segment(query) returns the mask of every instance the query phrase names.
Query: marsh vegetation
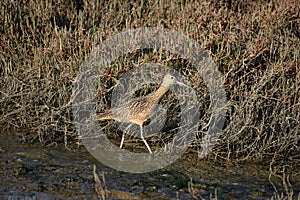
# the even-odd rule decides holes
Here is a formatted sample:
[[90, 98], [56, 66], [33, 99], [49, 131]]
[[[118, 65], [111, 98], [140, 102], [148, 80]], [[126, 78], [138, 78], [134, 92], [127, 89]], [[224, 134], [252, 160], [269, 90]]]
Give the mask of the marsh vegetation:
[[[298, 0], [250, 1], [215, 0], [195, 1], [139, 1], [135, 2], [109, 1], [45, 1], [39, 0], [15, 1], [2, 1], [0, 8], [0, 43], [0, 117], [1, 131], [8, 131], [14, 133], [16, 138], [25, 143], [31, 142], [48, 145], [57, 142], [64, 142], [67, 147], [79, 141], [73, 122], [71, 98], [73, 83], [81, 64], [95, 46], [110, 37], [122, 31], [142, 27], [162, 27], [176, 30], [197, 41], [212, 57], [223, 77], [228, 101], [228, 111], [222, 136], [210, 155], [204, 159], [228, 163], [240, 163], [246, 161], [253, 161], [269, 166], [271, 176], [284, 179], [282, 172], [289, 174], [293, 177], [299, 176], [300, 148], [300, 65], [300, 8]], [[113, 87], [116, 80], [137, 64], [151, 62], [161, 63], [178, 70], [190, 78], [192, 85], [202, 96], [204, 103], [208, 98], [206, 88], [201, 77], [193, 77], [188, 69], [189, 64], [179, 57], [164, 51], [144, 50], [129, 53], [115, 61], [105, 73], [101, 82], [103, 89], [99, 91], [97, 98], [109, 106], [109, 89]], [[197, 141], [191, 145], [190, 152], [197, 152]], [[204, 104], [203, 111], [209, 106]]]

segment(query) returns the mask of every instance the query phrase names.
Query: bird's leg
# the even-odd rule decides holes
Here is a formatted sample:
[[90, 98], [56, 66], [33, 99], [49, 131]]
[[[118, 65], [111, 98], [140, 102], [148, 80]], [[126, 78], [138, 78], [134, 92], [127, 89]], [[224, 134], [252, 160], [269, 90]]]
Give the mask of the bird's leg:
[[125, 134], [125, 132], [123, 132], [121, 141], [120, 146], [120, 148], [122, 148], [124, 140]]
[[148, 149], [148, 150], [150, 153], [151, 155], [152, 153], [152, 152], [147, 142], [144, 138], [143, 133], [143, 125], [140, 125], [140, 127], [141, 137], [143, 141]]
[[129, 124], [123, 132], [122, 135], [121, 143], [120, 144], [120, 148], [122, 148], [124, 142], [125, 134], [129, 128], [130, 128], [132, 124]]

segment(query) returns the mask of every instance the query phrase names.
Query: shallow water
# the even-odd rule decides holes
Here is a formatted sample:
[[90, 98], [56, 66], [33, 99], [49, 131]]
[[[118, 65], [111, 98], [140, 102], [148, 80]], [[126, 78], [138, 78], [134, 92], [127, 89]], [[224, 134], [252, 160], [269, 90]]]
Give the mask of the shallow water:
[[[197, 159], [196, 155], [190, 154], [185, 155], [170, 166], [160, 170], [143, 174], [134, 174], [117, 171], [102, 164], [91, 156], [83, 146], [74, 150], [69, 150], [62, 144], [47, 146], [23, 144], [20, 144], [13, 136], [3, 132], [0, 137], [0, 161], [1, 165], [0, 176], [0, 199], [96, 199], [94, 176], [93, 175], [93, 165], [96, 164], [98, 175], [104, 174], [107, 189], [109, 192], [109, 199], [193, 199], [192, 193], [199, 198], [209, 199], [216, 196], [220, 199], [270, 199], [275, 191], [268, 179], [269, 174], [267, 168], [256, 166], [250, 164], [236, 165], [227, 165], [215, 163], [211, 161], [201, 161]], [[293, 180], [294, 189], [294, 193], [298, 194], [300, 190], [300, 178]], [[276, 184], [280, 190], [281, 183], [277, 180]], [[188, 191], [192, 182], [193, 186], [193, 191]]]

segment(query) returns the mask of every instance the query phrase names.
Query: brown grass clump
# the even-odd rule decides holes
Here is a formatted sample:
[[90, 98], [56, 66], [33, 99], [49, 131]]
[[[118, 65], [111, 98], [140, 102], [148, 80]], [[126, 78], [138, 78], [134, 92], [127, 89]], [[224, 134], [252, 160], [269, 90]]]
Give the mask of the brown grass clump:
[[[254, 1], [168, 1], [142, 2], [104, 1], [37, 1], [29, 0], [27, 1], [4, 1], [1, 5], [0, 76], [1, 83], [0, 98], [0, 122], [3, 130], [15, 129], [24, 141], [33, 141], [38, 140], [43, 142], [63, 140], [69, 143], [76, 135], [71, 109], [72, 84], [82, 62], [94, 46], [120, 31], [143, 27], [159, 26], [180, 31], [199, 42], [213, 57], [225, 80], [225, 85], [229, 103], [227, 120], [222, 139], [214, 151], [215, 155], [228, 160], [241, 160], [251, 158], [263, 159], [270, 156], [275, 159], [287, 161], [299, 161], [300, 137], [299, 131], [300, 107], [299, 101], [300, 85], [299, 59], [300, 39], [300, 8], [297, 0]], [[107, 78], [104, 83], [109, 89], [113, 84], [113, 77], [118, 77], [132, 66], [134, 55], [129, 55], [121, 63], [107, 71]], [[150, 59], [167, 64], [176, 63], [183, 68], [184, 64], [180, 65], [179, 58], [168, 60], [164, 56], [154, 57]], [[143, 62], [149, 61], [146, 51], [139, 56]]]

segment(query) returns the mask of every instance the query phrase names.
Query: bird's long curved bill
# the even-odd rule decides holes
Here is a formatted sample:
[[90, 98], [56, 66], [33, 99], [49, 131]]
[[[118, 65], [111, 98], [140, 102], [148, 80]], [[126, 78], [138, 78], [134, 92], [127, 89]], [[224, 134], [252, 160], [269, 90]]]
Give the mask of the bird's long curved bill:
[[180, 85], [193, 89], [192, 87], [181, 82], [177, 81], [176, 83], [179, 85]]

